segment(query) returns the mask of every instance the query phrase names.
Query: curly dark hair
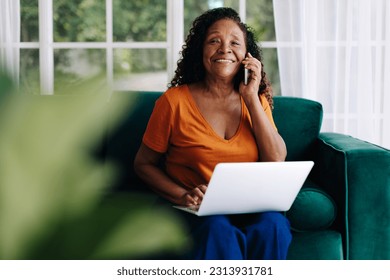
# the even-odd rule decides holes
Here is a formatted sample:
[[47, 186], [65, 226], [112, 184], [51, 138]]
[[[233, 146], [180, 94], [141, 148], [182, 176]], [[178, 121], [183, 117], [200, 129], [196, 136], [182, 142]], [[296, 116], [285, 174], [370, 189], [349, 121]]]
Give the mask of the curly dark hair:
[[[237, 12], [231, 8], [216, 8], [207, 11], [195, 19], [183, 46], [181, 52], [181, 58], [178, 60], [175, 75], [168, 85], [168, 88], [174, 87], [185, 84], [189, 84], [199, 82], [205, 78], [205, 69], [203, 63], [203, 44], [209, 27], [218, 20], [224, 19], [228, 19], [236, 22], [244, 34], [246, 41], [246, 45], [247, 51], [261, 62], [262, 68], [261, 74], [262, 78], [258, 92], [265, 95], [272, 109], [273, 107], [272, 88], [264, 70], [262, 53], [251, 27], [242, 22]], [[239, 71], [235, 78], [235, 87], [238, 91], [239, 82], [243, 80], [243, 71]]]

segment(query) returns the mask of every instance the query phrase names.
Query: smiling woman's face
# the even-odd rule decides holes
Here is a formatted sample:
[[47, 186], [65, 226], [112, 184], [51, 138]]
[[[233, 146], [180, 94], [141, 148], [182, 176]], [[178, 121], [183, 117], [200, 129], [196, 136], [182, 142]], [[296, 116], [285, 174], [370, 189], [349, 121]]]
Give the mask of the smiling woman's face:
[[217, 20], [208, 30], [203, 46], [203, 63], [206, 70], [206, 74], [213, 78], [228, 79], [233, 79], [239, 70], [243, 59], [245, 58], [246, 52], [246, 47], [244, 34], [238, 25], [234, 21], [227, 19]]

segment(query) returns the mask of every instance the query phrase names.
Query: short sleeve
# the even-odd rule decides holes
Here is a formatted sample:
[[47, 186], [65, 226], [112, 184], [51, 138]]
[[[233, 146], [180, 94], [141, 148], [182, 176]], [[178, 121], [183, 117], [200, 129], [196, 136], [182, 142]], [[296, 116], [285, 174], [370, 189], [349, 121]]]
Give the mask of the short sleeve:
[[263, 108], [269, 120], [275, 129], [277, 130], [277, 128], [273, 119], [272, 112], [272, 110], [267, 99], [265, 95], [261, 94], [263, 95], [260, 95], [260, 100]]
[[144, 134], [143, 139], [143, 143], [151, 149], [157, 152], [161, 153], [165, 153], [168, 149], [169, 141], [172, 129], [173, 112], [168, 100], [165, 95], [162, 95], [156, 102]]

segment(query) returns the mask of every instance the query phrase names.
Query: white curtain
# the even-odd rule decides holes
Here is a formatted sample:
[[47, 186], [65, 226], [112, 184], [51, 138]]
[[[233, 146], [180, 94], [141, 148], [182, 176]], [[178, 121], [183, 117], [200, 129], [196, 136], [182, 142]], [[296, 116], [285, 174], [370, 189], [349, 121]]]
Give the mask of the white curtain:
[[20, 0], [0, 0], [0, 71], [6, 71], [17, 83], [19, 78], [19, 47], [18, 43], [20, 42]]
[[385, 147], [390, 149], [390, 0], [274, 0], [274, 12], [282, 95], [308, 98], [322, 103], [324, 110], [323, 132], [327, 131], [347, 134]]

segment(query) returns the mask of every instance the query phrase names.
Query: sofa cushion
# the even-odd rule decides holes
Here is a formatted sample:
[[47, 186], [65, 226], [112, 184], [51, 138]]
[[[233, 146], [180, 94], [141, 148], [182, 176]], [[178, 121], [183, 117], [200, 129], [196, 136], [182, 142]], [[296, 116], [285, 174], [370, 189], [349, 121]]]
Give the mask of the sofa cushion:
[[340, 260], [344, 259], [342, 240], [342, 236], [339, 232], [331, 230], [320, 230], [322, 231], [300, 232], [293, 232], [292, 237], [292, 241], [290, 245], [287, 257], [288, 260]]
[[308, 231], [326, 229], [332, 225], [336, 217], [336, 205], [333, 199], [326, 193], [320, 189], [312, 187], [304, 187], [298, 194], [290, 210], [285, 213], [290, 222], [292, 230], [297, 231]]
[[321, 126], [323, 112], [322, 105], [318, 102], [302, 98], [279, 96], [274, 96], [274, 103], [273, 118], [280, 134], [286, 143], [287, 151], [287, 161], [294, 160], [306, 160], [314, 158], [313, 151]]

